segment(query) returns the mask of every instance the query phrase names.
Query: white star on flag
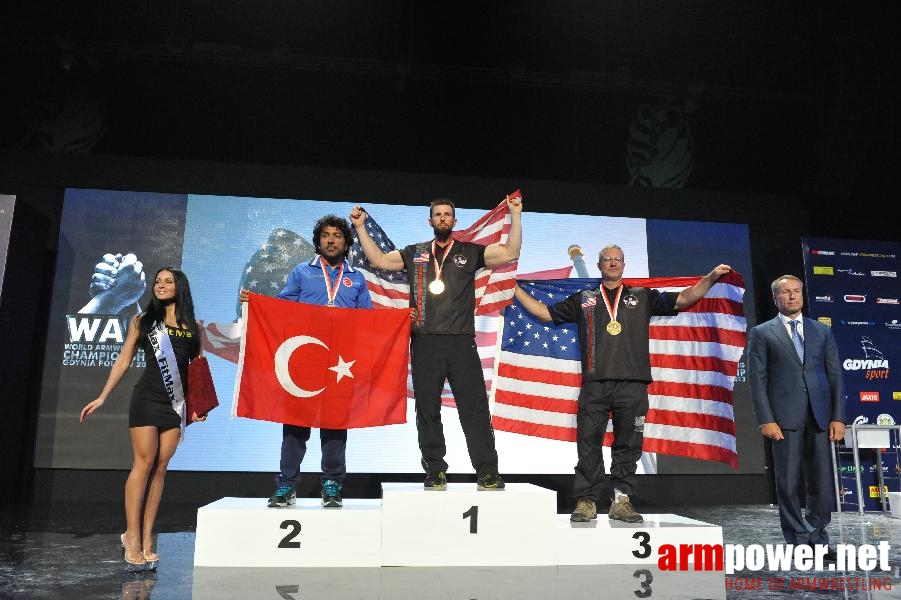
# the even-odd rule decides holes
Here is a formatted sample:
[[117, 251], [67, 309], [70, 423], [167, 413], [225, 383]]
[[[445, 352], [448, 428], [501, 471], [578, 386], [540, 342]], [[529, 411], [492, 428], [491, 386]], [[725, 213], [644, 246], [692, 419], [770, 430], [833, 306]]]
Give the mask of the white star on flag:
[[355, 360], [347, 362], [339, 354], [338, 360], [338, 364], [328, 369], [337, 373], [337, 378], [336, 382], [340, 382], [343, 377], [353, 378], [354, 377], [350, 369], [356, 361]]

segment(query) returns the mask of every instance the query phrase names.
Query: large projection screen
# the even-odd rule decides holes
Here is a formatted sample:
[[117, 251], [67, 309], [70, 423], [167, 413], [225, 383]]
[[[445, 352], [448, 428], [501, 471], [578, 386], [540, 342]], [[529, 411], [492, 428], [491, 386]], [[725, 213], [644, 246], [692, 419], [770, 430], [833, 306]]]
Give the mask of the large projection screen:
[[[41, 468], [126, 469], [132, 464], [127, 425], [128, 401], [141, 369], [131, 368], [105, 406], [84, 424], [77, 422], [80, 409], [100, 392], [124, 335], [122, 323], [148, 301], [153, 274], [164, 265], [179, 265], [190, 279], [198, 319], [224, 328], [238, 319], [238, 293], [246, 267], [259, 253], [277, 249], [290, 267], [310, 255], [313, 223], [327, 213], [347, 216], [354, 204], [363, 204], [398, 247], [431, 239], [427, 200], [420, 206], [369, 203], [356, 197], [341, 201], [309, 199], [276, 199], [71, 189], [66, 191], [46, 351], [35, 466]], [[746, 298], [753, 298], [750, 245], [747, 225], [737, 224], [529, 212], [528, 194], [526, 190], [520, 274], [574, 266], [568, 248], [577, 243], [582, 249], [590, 278], [600, 276], [595, 265], [600, 248], [616, 242], [626, 253], [626, 277], [701, 276], [723, 261], [745, 276]], [[189, 428], [169, 468], [178, 470], [274, 472], [278, 467], [282, 425], [230, 416], [236, 363], [208, 353], [221, 405], [205, 423]], [[349, 431], [347, 451], [349, 473], [420, 473], [413, 404], [409, 400], [407, 424]], [[571, 473], [576, 460], [574, 443], [497, 431], [496, 436], [502, 473], [544, 474]], [[149, 285], [137, 299], [127, 294], [114, 298], [92, 297], [91, 278], [95, 265], [107, 254], [136, 254]], [[444, 407], [443, 416], [451, 473], [473, 473], [455, 409]], [[482, 210], [457, 208], [458, 229], [466, 228], [498, 203], [509, 190], [499, 190]], [[302, 470], [318, 471], [320, 459], [318, 432], [313, 432]], [[736, 381], [735, 404], [747, 403], [741, 375]], [[645, 457], [640, 473], [656, 473], [654, 457]], [[292, 240], [291, 247], [280, 245], [283, 237]], [[144, 365], [139, 353], [134, 365]]]

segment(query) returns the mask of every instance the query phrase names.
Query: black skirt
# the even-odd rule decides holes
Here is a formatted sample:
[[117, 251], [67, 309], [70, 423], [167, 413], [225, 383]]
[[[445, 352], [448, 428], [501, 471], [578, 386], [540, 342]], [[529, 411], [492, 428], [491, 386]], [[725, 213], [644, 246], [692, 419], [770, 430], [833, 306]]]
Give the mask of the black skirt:
[[161, 395], [151, 390], [136, 384], [131, 398], [129, 410], [129, 427], [152, 426], [162, 429], [176, 428], [181, 426], [181, 419], [172, 407], [169, 397], [165, 394]]

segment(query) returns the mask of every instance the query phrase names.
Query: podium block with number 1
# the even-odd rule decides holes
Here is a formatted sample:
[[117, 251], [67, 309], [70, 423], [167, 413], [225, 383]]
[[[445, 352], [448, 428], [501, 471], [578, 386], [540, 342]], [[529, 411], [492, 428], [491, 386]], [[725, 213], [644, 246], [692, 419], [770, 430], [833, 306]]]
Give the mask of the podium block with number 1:
[[420, 483], [382, 483], [382, 557], [384, 566], [435, 566], [548, 565], [557, 564], [554, 522], [556, 514], [556, 492], [530, 484], [508, 484], [504, 491], [477, 491], [475, 483], [449, 484], [447, 491], [426, 491]]

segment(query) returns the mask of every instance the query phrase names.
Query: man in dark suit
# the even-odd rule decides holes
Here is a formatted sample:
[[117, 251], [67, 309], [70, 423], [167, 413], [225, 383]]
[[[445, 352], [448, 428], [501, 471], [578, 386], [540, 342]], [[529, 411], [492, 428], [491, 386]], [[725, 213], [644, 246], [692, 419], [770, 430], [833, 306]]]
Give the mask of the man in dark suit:
[[[793, 275], [782, 275], [771, 284], [774, 301], [779, 313], [775, 318], [751, 329], [746, 350], [751, 397], [762, 436], [771, 440], [781, 527], [787, 544], [829, 545], [826, 528], [831, 519], [833, 501], [832, 482], [832, 460], [829, 442], [844, 439], [845, 408], [841, 369], [837, 346], [831, 328], [815, 320], [803, 317], [803, 282]], [[800, 489], [806, 489], [806, 515], [802, 513]], [[827, 547], [826, 559], [834, 559], [834, 551]]]

